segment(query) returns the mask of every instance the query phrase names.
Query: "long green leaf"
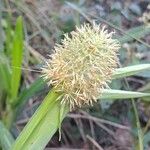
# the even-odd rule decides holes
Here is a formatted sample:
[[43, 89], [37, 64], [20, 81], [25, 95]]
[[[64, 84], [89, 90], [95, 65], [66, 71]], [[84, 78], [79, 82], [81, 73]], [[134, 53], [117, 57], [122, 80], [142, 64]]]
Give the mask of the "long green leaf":
[[[140, 39], [141, 37], [145, 37], [144, 36], [149, 34], [150, 32], [150, 28], [143, 25], [141, 26], [135, 27], [128, 30], [125, 35], [118, 37], [117, 38], [121, 43], [125, 43], [130, 41], [133, 40], [133, 36], [134, 38], [135, 39]], [[130, 35], [132, 36], [129, 36]]]
[[10, 71], [8, 66], [7, 57], [6, 59], [5, 55], [3, 55], [2, 51], [0, 54], [0, 73], [1, 85], [3, 89], [4, 89], [9, 93], [10, 88], [10, 84], [11, 76]]
[[135, 92], [129, 91], [120, 90], [108, 89], [104, 89], [101, 96], [100, 95], [100, 99], [126, 99], [133, 98], [146, 97], [150, 97], [150, 93]]
[[0, 43], [0, 52], [3, 48], [3, 44], [4, 40], [3, 41], [4, 37], [3, 34], [2, 21], [1, 23], [2, 17], [2, 13], [3, 5], [4, 4], [0, 3], [0, 40], [1, 38]]
[[39, 78], [31, 84], [30, 87], [22, 91], [18, 97], [17, 102], [15, 105], [16, 105], [17, 111], [19, 111], [24, 105], [28, 100], [30, 98], [43, 89], [45, 85], [45, 83], [42, 78]]
[[16, 109], [14, 110], [15, 112], [14, 119], [17, 119], [17, 114], [20, 114], [23, 108], [29, 99], [35, 95], [37, 93], [39, 93], [43, 88], [44, 90], [45, 83], [42, 78], [39, 78], [31, 84], [29, 88], [25, 89], [20, 93], [16, 102], [18, 102], [14, 105]]
[[5, 39], [6, 37], [5, 44], [5, 50], [6, 48], [5, 54], [10, 58], [11, 57], [11, 53], [13, 44], [12, 40], [13, 38], [13, 33], [14, 33], [12, 28], [11, 17], [9, 14], [6, 19], [5, 21], [4, 19], [5, 25], [4, 23], [4, 28], [6, 28], [5, 31], [5, 37], [6, 35]]
[[6, 65], [2, 64], [0, 64], [0, 72], [1, 84], [2, 88], [3, 88], [8, 91], [9, 91], [10, 87], [10, 81], [9, 83], [10, 79], [10, 75], [7, 69]]
[[11, 134], [6, 128], [0, 120], [0, 145], [1, 145], [3, 150], [10, 150], [11, 147], [14, 142], [14, 139]]
[[63, 119], [66, 115], [68, 111], [68, 108], [65, 108], [65, 112], [62, 115], [60, 119], [62, 120], [59, 120], [60, 114], [59, 115], [60, 107], [60, 103], [55, 103], [55, 104], [52, 109], [49, 110], [46, 115], [38, 125], [37, 127], [32, 134], [28, 139], [24, 145], [23, 150], [27, 150], [28, 149], [33, 150], [37, 149], [35, 150], [43, 150], [52, 137], [55, 133], [59, 127], [59, 126]]
[[137, 65], [131, 66], [120, 68], [118, 68], [114, 73], [112, 77], [114, 79], [122, 78], [125, 77], [137, 74], [141, 72], [146, 70], [150, 70], [150, 64], [141, 64]]
[[[18, 90], [20, 85], [21, 73], [21, 68], [23, 56], [23, 26], [22, 17], [18, 17], [16, 24], [16, 28], [15, 30], [13, 43], [12, 54], [12, 66], [15, 66], [15, 67], [13, 67], [12, 70], [11, 87], [11, 98], [12, 98], [11, 100], [12, 104], [14, 100], [15, 101], [16, 96], [17, 98]], [[17, 69], [15, 68], [16, 66], [17, 67]]]
[[43, 102], [38, 109], [34, 114], [31, 119], [27, 125], [23, 130], [17, 139], [12, 149], [13, 150], [24, 150], [31, 149], [29, 150], [33, 149], [31, 148], [41, 150], [45, 147], [47, 143], [56, 131], [57, 130], [59, 121], [58, 114], [59, 111], [58, 104], [59, 101], [56, 101], [60, 95], [59, 93], [55, 93], [52, 89], [52, 91], [50, 91], [43, 101]]

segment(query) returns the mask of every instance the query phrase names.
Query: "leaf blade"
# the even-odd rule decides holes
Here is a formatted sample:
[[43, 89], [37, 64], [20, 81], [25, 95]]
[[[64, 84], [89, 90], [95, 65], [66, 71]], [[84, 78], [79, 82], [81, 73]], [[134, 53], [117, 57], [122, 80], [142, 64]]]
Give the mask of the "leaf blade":
[[[17, 150], [24, 149], [25, 145], [27, 147], [29, 146], [30, 148], [30, 146], [32, 142], [31, 142], [33, 138], [30, 139], [31, 136], [32, 138], [32, 135], [36, 129], [36, 128], [40, 128], [40, 124], [43, 119], [44, 118], [46, 117], [49, 111], [53, 109], [57, 101], [56, 100], [60, 95], [59, 93], [55, 93], [53, 90], [49, 92], [43, 101], [43, 102], [34, 114], [31, 119], [25, 127], [17, 139], [12, 148], [12, 150]], [[29, 140], [28, 146], [26, 142], [28, 141]], [[42, 139], [41, 135], [40, 137], [38, 137], [39, 139], [41, 137]], [[54, 115], [53, 118], [55, 118]], [[37, 134], [39, 132], [38, 130]], [[42, 136], [44, 136], [43, 134]], [[36, 137], [37, 139], [37, 135]], [[41, 133], [42, 135], [42, 132]]]
[[[11, 102], [15, 101], [15, 97], [16, 98], [18, 94], [18, 90], [20, 85], [21, 75], [21, 68], [23, 56], [23, 24], [22, 17], [18, 17], [16, 24], [16, 27], [14, 36], [12, 52], [12, 66], [15, 66], [12, 69], [11, 86]], [[17, 66], [17, 70], [16, 68]]]
[[62, 121], [66, 115], [67, 111], [65, 106], [65, 111], [61, 117], [60, 119], [60, 111], [59, 113], [60, 109], [60, 103], [58, 102], [56, 103], [55, 104], [51, 110], [49, 110], [47, 114], [39, 124], [37, 128], [35, 129], [33, 133], [30, 137], [25, 144], [23, 148], [23, 150], [29, 149], [33, 150], [37, 149], [38, 150], [43, 150], [46, 146], [49, 141], [52, 137], [59, 127], [60, 122], [62, 122]]
[[136, 98], [145, 97], [149, 97], [150, 95], [150, 93], [135, 92], [129, 91], [120, 90], [108, 89], [104, 89], [102, 92], [102, 96], [101, 94], [100, 99], [125, 99]]
[[7, 64], [2, 63], [0, 59], [0, 72], [1, 84], [2, 88], [4, 88], [9, 94], [10, 87], [10, 83], [11, 77]]
[[116, 69], [116, 70], [113, 75], [112, 78], [115, 79], [116, 79], [129, 76], [134, 75], [146, 70], [150, 70], [150, 64], [140, 64], [138, 65], [130, 66]]
[[45, 83], [42, 78], [39, 78], [37, 79], [31, 84], [29, 88], [24, 89], [18, 96], [17, 103], [15, 103], [15, 108], [16, 106], [18, 110], [21, 109], [22, 109], [22, 107], [28, 100], [30, 98], [35, 94], [44, 88], [45, 84]]
[[145, 36], [146, 35], [150, 33], [150, 28], [143, 25], [136, 27], [134, 27], [132, 28], [127, 31], [126, 30], [126, 34], [117, 38], [120, 42], [122, 44], [130, 41], [134, 39], [140, 39], [140, 38]]
[[14, 142], [14, 139], [11, 134], [6, 128], [2, 122], [0, 120], [0, 143], [3, 149], [4, 150], [9, 150]]

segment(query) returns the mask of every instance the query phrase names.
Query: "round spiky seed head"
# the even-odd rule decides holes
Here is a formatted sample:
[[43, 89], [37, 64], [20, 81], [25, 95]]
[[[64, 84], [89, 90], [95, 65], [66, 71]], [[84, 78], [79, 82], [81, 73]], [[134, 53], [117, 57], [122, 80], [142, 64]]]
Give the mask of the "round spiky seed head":
[[61, 44], [57, 44], [54, 48], [54, 53], [50, 56], [51, 58], [46, 61], [46, 65], [43, 68], [43, 75], [46, 80], [48, 80], [48, 83], [52, 85], [55, 90], [59, 92], [63, 92], [63, 98], [61, 99], [61, 103], [69, 104], [71, 111], [75, 107], [80, 107], [85, 104], [90, 105], [99, 97], [103, 88], [108, 88], [107, 83], [110, 81], [112, 73], [117, 66], [118, 61], [117, 56], [117, 52], [120, 47], [119, 42], [112, 38], [113, 32], [109, 33], [105, 27], [100, 26], [93, 23], [93, 27], [88, 24], [83, 24], [80, 28], [76, 27], [76, 31], [73, 31], [69, 34], [65, 34]]

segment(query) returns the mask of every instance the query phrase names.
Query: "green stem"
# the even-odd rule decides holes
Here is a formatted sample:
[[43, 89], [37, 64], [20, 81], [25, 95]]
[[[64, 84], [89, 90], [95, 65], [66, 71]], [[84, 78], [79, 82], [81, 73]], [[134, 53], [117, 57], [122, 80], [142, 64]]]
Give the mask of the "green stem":
[[138, 141], [137, 150], [143, 150], [143, 135], [140, 123], [137, 110], [136, 107], [135, 102], [132, 98], [132, 104], [135, 115], [136, 120], [136, 124], [138, 131]]
[[[133, 108], [134, 114], [135, 114], [136, 124], [138, 135], [138, 143], [136, 149], [139, 150], [143, 150], [143, 135], [141, 127], [139, 118], [138, 113], [136, 106], [135, 101], [132, 97], [131, 100]], [[129, 91], [130, 89], [129, 85], [126, 79], [124, 77], [125, 82], [127, 86], [127, 87]]]

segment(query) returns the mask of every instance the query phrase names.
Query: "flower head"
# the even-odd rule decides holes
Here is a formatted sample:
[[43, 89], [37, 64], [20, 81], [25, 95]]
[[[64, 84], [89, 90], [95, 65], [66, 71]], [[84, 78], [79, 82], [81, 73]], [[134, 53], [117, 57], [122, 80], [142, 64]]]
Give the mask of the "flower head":
[[61, 44], [57, 44], [54, 48], [54, 53], [50, 56], [51, 58], [47, 60], [45, 67], [43, 67], [43, 74], [45, 79], [49, 81], [47, 82], [52, 85], [56, 91], [63, 92], [63, 98], [61, 99], [61, 103], [69, 104], [71, 110], [75, 107], [80, 107], [85, 104], [89, 105], [96, 101], [100, 94], [103, 88], [108, 88], [107, 83], [110, 81], [112, 73], [117, 66], [118, 61], [117, 56], [117, 52], [120, 46], [117, 40], [112, 39], [113, 32], [108, 33], [107, 29], [94, 23], [93, 26], [86, 24], [82, 25], [80, 28], [76, 27], [76, 31], [73, 31], [69, 34], [65, 34]]

